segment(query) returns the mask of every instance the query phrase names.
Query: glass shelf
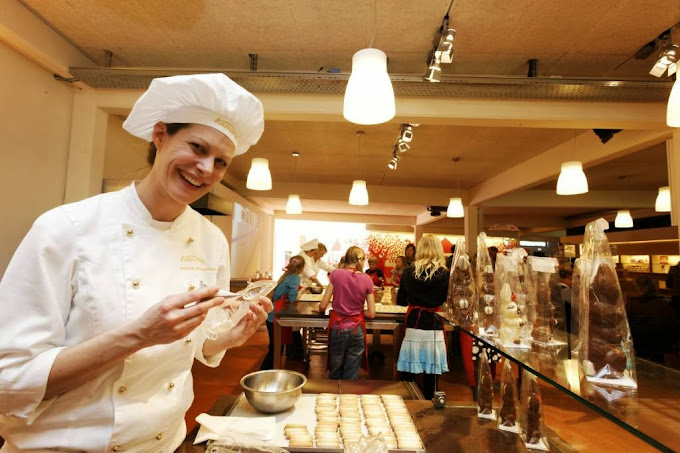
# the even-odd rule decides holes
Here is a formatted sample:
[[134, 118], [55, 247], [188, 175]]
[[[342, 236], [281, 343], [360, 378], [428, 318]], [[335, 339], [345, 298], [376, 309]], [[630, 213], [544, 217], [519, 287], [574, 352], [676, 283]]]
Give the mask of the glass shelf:
[[522, 368], [526, 369], [568, 396], [580, 402], [659, 450], [669, 452], [680, 450], [680, 372], [668, 368], [642, 359], [636, 359], [637, 389], [624, 389], [595, 385], [587, 381], [578, 368], [577, 361], [570, 359], [569, 344], [563, 343], [548, 345], [541, 343], [534, 343], [528, 348], [506, 347], [493, 339], [483, 337], [461, 328], [462, 332], [487, 345]]

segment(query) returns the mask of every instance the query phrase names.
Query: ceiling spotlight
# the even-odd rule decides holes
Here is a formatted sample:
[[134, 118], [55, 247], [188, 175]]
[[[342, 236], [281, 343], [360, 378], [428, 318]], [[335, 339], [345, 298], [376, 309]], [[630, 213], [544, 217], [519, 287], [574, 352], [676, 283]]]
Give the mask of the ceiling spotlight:
[[400, 140], [404, 142], [409, 143], [412, 141], [413, 137], [413, 128], [414, 127], [409, 124], [403, 124], [402, 127], [401, 131]]
[[388, 164], [388, 168], [392, 170], [396, 170], [397, 168], [398, 162], [400, 158], [398, 154], [394, 150], [393, 155], [389, 163]]
[[399, 141], [398, 139], [397, 147], [399, 151], [399, 152], [403, 153], [409, 150], [410, 149], [410, 145], [400, 139]]
[[455, 29], [449, 29], [441, 35], [440, 41], [435, 51], [435, 57], [442, 63], [452, 63], [453, 49], [453, 44], [455, 36]]
[[668, 69], [668, 76], [672, 75], [675, 71], [675, 65], [677, 60], [680, 55], [680, 46], [670, 43], [664, 50], [663, 50], [653, 67], [649, 73], [656, 77], [661, 77]]
[[435, 55], [431, 60], [426, 77], [425, 75], [424, 80], [431, 82], [441, 82], [441, 71], [440, 62]]

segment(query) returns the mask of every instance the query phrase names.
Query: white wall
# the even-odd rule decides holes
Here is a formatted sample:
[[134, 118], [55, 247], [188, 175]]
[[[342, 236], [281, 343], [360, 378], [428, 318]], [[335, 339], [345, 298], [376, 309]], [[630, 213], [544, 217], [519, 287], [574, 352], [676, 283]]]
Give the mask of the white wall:
[[36, 218], [43, 212], [63, 203], [65, 186], [74, 89], [66, 83], [55, 81], [52, 75], [0, 42], [0, 134], [0, 166], [2, 173], [0, 180], [0, 220], [2, 224], [0, 239], [0, 276], [3, 274], [16, 248]]

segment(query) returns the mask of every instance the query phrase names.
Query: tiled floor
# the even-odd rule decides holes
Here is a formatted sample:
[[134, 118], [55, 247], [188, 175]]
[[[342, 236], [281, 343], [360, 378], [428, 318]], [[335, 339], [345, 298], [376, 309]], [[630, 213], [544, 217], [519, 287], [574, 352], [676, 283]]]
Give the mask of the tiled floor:
[[[193, 369], [195, 400], [186, 415], [187, 428], [190, 429], [196, 424], [195, 419], [198, 414], [206, 412], [220, 395], [241, 393], [240, 380], [243, 375], [258, 370], [267, 350], [268, 340], [266, 331], [259, 331], [244, 346], [228, 351], [219, 368], [209, 368], [197, 362]], [[455, 338], [449, 343], [450, 355], [450, 372], [444, 374], [439, 385], [439, 390], [446, 392], [447, 400], [472, 403], [472, 395], [464, 376], [458, 344]], [[369, 364], [370, 375], [366, 375], [363, 371], [359, 379], [392, 379], [394, 362], [392, 355], [392, 335], [381, 334], [381, 344], [377, 350], [382, 354], [371, 354]], [[310, 378], [326, 378], [325, 363], [325, 353], [312, 354], [308, 364], [302, 362], [285, 359], [282, 364], [283, 368], [300, 371]], [[377, 351], [372, 344], [372, 338], [369, 334], [369, 352]]]

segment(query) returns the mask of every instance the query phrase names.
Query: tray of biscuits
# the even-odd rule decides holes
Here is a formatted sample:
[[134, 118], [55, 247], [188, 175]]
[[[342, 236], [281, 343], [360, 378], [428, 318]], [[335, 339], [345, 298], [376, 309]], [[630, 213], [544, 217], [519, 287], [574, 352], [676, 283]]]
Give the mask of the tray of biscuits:
[[[362, 435], [382, 436], [390, 452], [398, 453], [425, 453], [425, 448], [403, 400], [401, 396], [367, 394], [363, 395], [323, 393], [319, 394], [303, 394], [292, 409], [276, 415], [276, 431], [273, 438], [274, 444], [291, 452], [318, 452], [343, 453], [345, 445], [358, 442]], [[229, 415], [236, 416], [253, 416], [258, 414], [247, 402], [246, 398], [239, 398]]]

